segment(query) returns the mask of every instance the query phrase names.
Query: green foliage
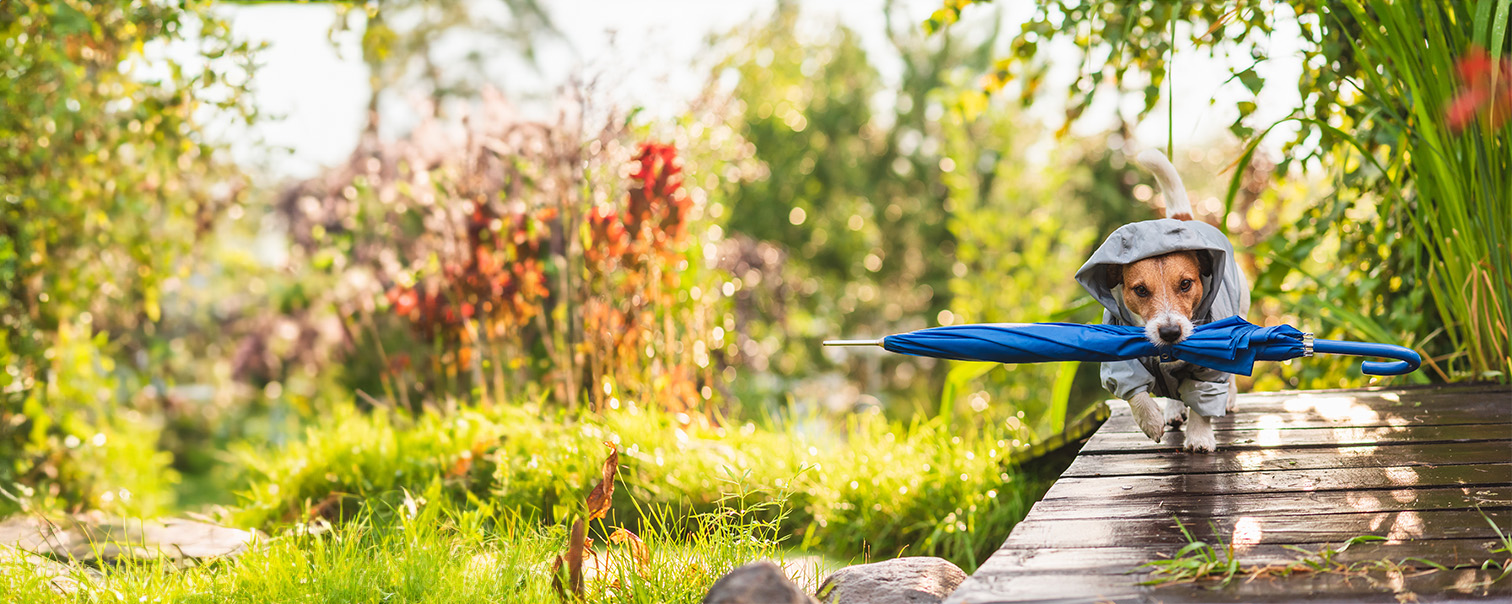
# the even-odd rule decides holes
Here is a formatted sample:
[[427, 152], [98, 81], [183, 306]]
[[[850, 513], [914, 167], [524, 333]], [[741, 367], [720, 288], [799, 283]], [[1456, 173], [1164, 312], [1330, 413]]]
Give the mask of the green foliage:
[[[1095, 367], [1024, 366], [995, 372], [981, 385], [981, 372], [959, 367], [948, 372], [930, 359], [840, 353], [815, 357], [816, 341], [841, 334], [877, 335], [966, 321], [1027, 321], [1095, 318], [1071, 277], [1097, 235], [1080, 204], [1095, 198], [1082, 190], [1102, 177], [1056, 166], [1079, 161], [1070, 154], [1054, 159], [1034, 158], [1024, 151], [1043, 138], [1015, 112], [962, 83], [966, 75], [985, 66], [998, 32], [968, 32], [922, 40], [917, 34], [893, 32], [891, 42], [904, 59], [903, 77], [896, 89], [884, 86], [847, 29], [817, 43], [799, 43], [792, 33], [797, 11], [786, 6], [767, 24], [735, 33], [746, 46], [732, 54], [719, 74], [736, 76], [733, 92], [744, 108], [744, 137], [753, 143], [764, 174], [731, 190], [730, 232], [772, 243], [785, 252], [781, 274], [759, 273], [762, 286], [737, 295], [737, 315], [746, 323], [741, 335], [762, 346], [745, 348], [730, 360], [759, 370], [771, 367], [778, 375], [800, 377], [825, 361], [838, 362], [867, 393], [891, 393], [889, 412], [908, 412], [897, 400], [929, 412], [919, 401], [943, 383], [939, 414], [948, 417], [967, 407], [959, 400], [971, 395], [973, 417], [990, 398], [995, 422], [1011, 416], [1026, 440], [1064, 422], [1071, 402], [1088, 400], [1090, 381], [1075, 389], [1071, 378]], [[723, 265], [739, 278], [753, 268], [737, 263]], [[745, 398], [758, 398], [767, 392], [744, 391]], [[1116, 215], [1129, 212], [1125, 196]]]
[[1197, 540], [1179, 518], [1174, 518], [1178, 529], [1188, 543], [1168, 559], [1158, 560], [1144, 564], [1140, 568], [1150, 568], [1151, 579], [1143, 583], [1147, 585], [1160, 585], [1211, 580], [1215, 581], [1214, 589], [1226, 586], [1241, 572], [1240, 562], [1234, 557], [1234, 544], [1222, 542], [1222, 532], [1217, 530], [1216, 524], [1212, 525], [1220, 545], [1215, 547], [1205, 542]]
[[[883, 334], [930, 326], [950, 304], [949, 282], [956, 244], [947, 224], [951, 209], [944, 192], [939, 117], [944, 107], [938, 95], [957, 64], [981, 61], [981, 49], [950, 38], [936, 43], [896, 33], [891, 40], [903, 59], [902, 79], [895, 89], [885, 86], [851, 30], [838, 26], [827, 39], [802, 44], [793, 31], [798, 9], [784, 3], [771, 20], [728, 36], [742, 45], [717, 68], [716, 75], [733, 76], [733, 94], [743, 112], [737, 127], [763, 166], [759, 178], [729, 190], [729, 232], [776, 245], [786, 253], [780, 287], [765, 286], [777, 300], [765, 307], [780, 309], [770, 317], [749, 317], [749, 338], [761, 347], [744, 347], [735, 359], [791, 377], [827, 362], [817, 351], [820, 340], [840, 334]], [[844, 361], [849, 372], [876, 388], [903, 388], [934, 365], [930, 362], [891, 357], [870, 368], [857, 359]], [[740, 278], [745, 266], [728, 267]]]
[[[1380, 223], [1401, 233], [1400, 240], [1343, 238], [1345, 244], [1367, 248], [1346, 254], [1345, 261], [1376, 259], [1415, 280], [1399, 287], [1424, 286], [1440, 321], [1424, 324], [1417, 333], [1441, 328], [1448, 342], [1421, 345], [1433, 354], [1440, 378], [1512, 379], [1512, 341], [1507, 330], [1512, 318], [1512, 207], [1512, 122], [1497, 126], [1489, 119], [1457, 131], [1448, 108], [1465, 83], [1444, 78], [1470, 50], [1472, 41], [1492, 29], [1486, 17], [1472, 22], [1470, 2], [1412, 5], [1372, 1], [1347, 2], [1328, 25], [1336, 31], [1357, 23], [1360, 32], [1349, 47], [1358, 61], [1381, 68], [1361, 70], [1363, 97], [1356, 110], [1368, 112], [1352, 137], [1336, 131], [1340, 152], [1359, 162], [1375, 186]], [[1383, 274], [1369, 293], [1378, 299], [1395, 298], [1390, 278]], [[1501, 30], [1505, 29], [1508, 2], [1503, 1], [1500, 10]], [[1507, 44], [1493, 40], [1496, 56]], [[1368, 156], [1361, 161], [1350, 150]]]
[[[252, 117], [253, 111], [242, 103], [251, 49], [231, 40], [225, 24], [206, 11], [207, 3], [59, 2], [15, 1], [0, 6], [0, 72], [7, 81], [0, 96], [0, 228], [0, 480], [0, 486], [18, 482], [23, 490], [69, 502], [107, 503], [104, 495], [126, 487], [137, 495], [125, 509], [150, 509], [163, 503], [162, 486], [173, 481], [162, 456], [152, 452], [156, 430], [137, 409], [117, 408], [146, 384], [137, 372], [163, 351], [149, 345], [166, 300], [185, 285], [187, 252], [241, 187], [238, 175], [224, 160], [221, 149], [197, 133], [206, 114]], [[98, 456], [66, 453], [96, 440], [143, 450], [117, 449], [119, 468], [103, 466]], [[184, 61], [159, 56], [170, 42], [192, 52]]]
[[[1342, 128], [1304, 117], [1295, 119], [1337, 141], [1328, 159], [1338, 174], [1334, 193], [1309, 210], [1295, 228], [1283, 230], [1264, 247], [1272, 261], [1262, 272], [1256, 289], [1284, 296], [1333, 325], [1376, 339], [1401, 339], [1427, 352], [1427, 366], [1441, 379], [1507, 379], [1509, 366], [1507, 324], [1512, 315], [1512, 269], [1506, 252], [1512, 229], [1505, 217], [1512, 211], [1512, 152], [1506, 147], [1511, 128], [1492, 119], [1458, 126], [1450, 106], [1470, 83], [1441, 75], [1460, 71], [1478, 41], [1484, 43], [1491, 29], [1486, 12], [1467, 29], [1471, 8], [1466, 2], [1424, 6], [1348, 1], [1323, 22], [1323, 28], [1336, 32], [1358, 31], [1343, 52], [1381, 69], [1360, 72], [1361, 92]], [[1424, 44], [1449, 52], [1424, 51]]]
[[[523, 522], [505, 510], [454, 506], [433, 487], [406, 497], [392, 507], [368, 510], [326, 531], [294, 531], [268, 540], [234, 559], [182, 570], [158, 563], [107, 566], [98, 579], [79, 574], [77, 594], [60, 596], [44, 577], [17, 558], [0, 557], [0, 592], [24, 602], [128, 601], [219, 602], [472, 602], [533, 604], [558, 601], [548, 561], [566, 549], [566, 527]], [[760, 557], [782, 561], [786, 556], [769, 537], [771, 525], [744, 515], [736, 500], [714, 513], [687, 519], [663, 512], [639, 534], [649, 555], [641, 562], [628, 545], [605, 545], [588, 559], [586, 603], [697, 603], [716, 579], [733, 568]]]
[[[1033, 159], [1023, 152], [1040, 134], [1023, 126], [1017, 112], [987, 99], [977, 90], [938, 94], [947, 107], [940, 124], [949, 168], [943, 177], [952, 211], [948, 225], [958, 246], [951, 285], [953, 323], [1001, 322], [1095, 321], [1099, 314], [1072, 277], [1101, 235], [1087, 222], [1086, 196], [1066, 194], [1081, 180], [1089, 180], [1077, 170], [1056, 167], [1077, 162], [1054, 157]], [[941, 403], [953, 409], [965, 398], [973, 414], [992, 408], [1012, 418], [1010, 423], [1022, 428], [1021, 438], [1028, 440], [1053, 436], [1063, 429], [1079, 364], [991, 365], [957, 364], [948, 375]], [[984, 375], [984, 390], [969, 387]], [[1079, 391], [1078, 403], [1089, 399], [1088, 392]]]
[[[1069, 38], [1082, 52], [1084, 68], [1062, 94], [1067, 102], [1067, 129], [1100, 94], [1134, 92], [1125, 85], [1143, 86], [1143, 116], [1158, 104], [1174, 37], [1212, 54], [1248, 52], [1255, 61], [1231, 66], [1231, 81], [1256, 94], [1266, 83], [1256, 70], [1267, 60], [1266, 41], [1281, 20], [1294, 19], [1304, 38], [1298, 91], [1301, 104], [1287, 121], [1300, 126], [1272, 174], [1286, 178], [1296, 169], [1323, 168], [1337, 177], [1335, 191], [1291, 221], [1276, 217], [1264, 227], [1275, 234], [1257, 249], [1256, 297], [1277, 297], [1290, 307], [1281, 314], [1323, 324], [1317, 331], [1328, 336], [1403, 342], [1421, 349], [1439, 379], [1509, 379], [1508, 324], [1512, 317], [1511, 239], [1507, 129], [1494, 115], [1456, 133], [1449, 104], [1468, 82], [1456, 82], [1457, 60], [1479, 45], [1498, 58], [1512, 43], [1505, 35], [1509, 3], [1492, 0], [1425, 3], [1360, 0], [1295, 0], [1279, 11], [1248, 1], [1234, 5], [1173, 0], [1119, 3], [1044, 2], [1012, 42], [1013, 56], [1000, 60], [987, 85], [994, 90], [1010, 80], [1019, 82], [1020, 99], [1026, 104], [1038, 98], [1045, 71], [1036, 50], [1055, 41]], [[1252, 136], [1254, 101], [1243, 101], [1230, 128], [1239, 138]], [[957, 19], [967, 3], [950, 0], [927, 25], [936, 29]], [[1230, 188], [1228, 211], [1245, 178], [1257, 139], [1241, 158]], [[1183, 33], [1171, 24], [1186, 23]]]
[[[460, 505], [504, 510], [514, 517], [550, 525], [568, 521], [598, 475], [604, 441], [621, 450], [618, 484], [608, 523], [639, 530], [657, 509], [696, 514], [716, 511], [732, 490], [755, 493], [747, 502], [752, 519], [780, 520], [781, 533], [794, 543], [845, 556], [900, 553], [942, 555], [970, 569], [992, 551], [1048, 484], [1037, 477], [1008, 468], [1013, 436], [999, 424], [961, 431], [945, 429], [938, 421], [905, 425], [864, 414], [840, 430], [844, 438], [810, 435], [809, 429], [769, 430], [752, 424], [725, 427], [653, 410], [622, 411], [572, 420], [529, 405], [501, 407], [489, 412], [427, 413], [409, 420], [387, 413], [336, 412], [310, 429], [304, 439], [275, 452], [245, 449], [238, 454], [250, 474], [240, 521], [251, 526], [276, 526], [282, 521], [349, 517], [371, 501], [393, 501], [402, 490], [417, 491], [435, 483], [438, 494]], [[754, 506], [780, 494], [787, 503], [788, 514]]]

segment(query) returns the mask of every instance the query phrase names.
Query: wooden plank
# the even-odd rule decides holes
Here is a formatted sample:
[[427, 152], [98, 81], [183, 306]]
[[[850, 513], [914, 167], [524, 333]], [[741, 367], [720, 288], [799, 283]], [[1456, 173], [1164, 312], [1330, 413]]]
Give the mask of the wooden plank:
[[[1219, 449], [1254, 450], [1276, 448], [1308, 448], [1365, 445], [1387, 445], [1465, 442], [1512, 441], [1512, 423], [1486, 425], [1378, 427], [1374, 428], [1339, 427], [1327, 428], [1302, 428], [1287, 430], [1238, 429], [1214, 432]], [[1141, 452], [1179, 448], [1184, 441], [1184, 432], [1166, 432], [1160, 443], [1155, 443], [1140, 433], [1105, 433], [1099, 430], [1082, 449], [1083, 454], [1130, 452]]]
[[[1003, 549], [978, 568], [977, 574], [1083, 573], [1090, 574], [1146, 574], [1149, 569], [1141, 566], [1152, 561], [1166, 559], [1178, 550], [1170, 548], [1121, 546], [1101, 548], [1061, 548]], [[1431, 568], [1427, 564], [1407, 560], [1411, 558], [1420, 558], [1448, 567], [1478, 567], [1488, 560], [1504, 560], [1508, 555], [1490, 552], [1499, 544], [1493, 539], [1441, 539], [1397, 542], [1361, 542], [1343, 548], [1340, 543], [1305, 543], [1293, 545], [1314, 553], [1327, 547], [1335, 550], [1331, 560], [1344, 564], [1387, 560], [1415, 568]], [[1244, 568], [1275, 565], [1288, 565], [1307, 556], [1281, 545], [1259, 544], [1236, 550], [1235, 556]]]
[[1170, 603], [1199, 602], [1376, 602], [1393, 604], [1416, 601], [1424, 602], [1504, 597], [1512, 594], [1512, 581], [1489, 582], [1496, 576], [1491, 572], [1478, 570], [1451, 570], [1404, 576], [1378, 572], [1355, 576], [1327, 573], [1308, 573], [1285, 578], [1237, 581], [1222, 589], [1210, 589], [1210, 585], [1137, 586], [1140, 578], [1131, 576], [1068, 574], [1012, 575], [978, 574], [945, 600], [946, 604], [968, 604], [1022, 602], [1074, 604], [1153, 602]]
[[[1512, 527], [1512, 508], [1474, 512], [1437, 510], [1369, 513], [1333, 513], [1308, 516], [1227, 516], [1183, 523], [1196, 539], [1210, 543], [1254, 541], [1259, 544], [1339, 543], [1361, 535], [1379, 535], [1393, 541], [1443, 539], [1493, 539], [1497, 535], [1490, 522]], [[1003, 548], [1088, 548], [1122, 546], [1155, 546], [1178, 547], [1187, 543], [1173, 518], [1150, 518], [1132, 522], [1111, 522], [1106, 519], [1037, 520], [1017, 524]]]
[[1370, 392], [1352, 391], [1282, 391], [1267, 393], [1241, 393], [1241, 409], [1266, 409], [1276, 412], [1295, 412], [1309, 407], [1333, 405], [1339, 399], [1348, 399], [1354, 404], [1364, 405], [1376, 409], [1427, 408], [1440, 409], [1477, 406], [1496, 401], [1505, 401], [1512, 393], [1512, 389], [1502, 386], [1494, 388], [1459, 390], [1394, 390]]
[[[1369, 410], [1349, 411], [1356, 416], [1320, 415], [1316, 414], [1258, 411], [1241, 408], [1232, 414], [1214, 420], [1214, 430], [1325, 428], [1345, 426], [1360, 427], [1396, 427], [1434, 425], [1512, 424], [1512, 404], [1503, 410], [1488, 405], [1469, 409], [1463, 408], [1448, 409], [1443, 412], [1422, 412], [1410, 414], [1377, 413]], [[1112, 433], [1139, 433], [1140, 429], [1130, 413], [1114, 413], [1100, 430]]]
[[1512, 463], [1496, 464], [1411, 467], [1316, 469], [1222, 473], [1065, 478], [1057, 481], [1047, 493], [1045, 499], [1084, 498], [1099, 505], [1122, 499], [1202, 494], [1237, 496], [1241, 494], [1274, 491], [1293, 491], [1345, 490], [1456, 486], [1499, 486], [1512, 483]]
[[[1512, 423], [1512, 390], [1480, 391], [1470, 395], [1421, 390], [1417, 395], [1400, 395], [1396, 392], [1366, 393], [1291, 393], [1287, 396], [1242, 395], [1236, 411], [1218, 421], [1215, 427], [1221, 429], [1256, 427], [1327, 427], [1343, 424], [1361, 427], [1417, 425], [1453, 425], [1487, 423]], [[1114, 400], [1107, 402], [1114, 414], [1102, 429], [1111, 432], [1139, 432], [1125, 402]]]
[[[1215, 422], [1220, 450], [1212, 455], [1180, 452], [1184, 434], [1172, 431], [1157, 445], [1139, 434], [1124, 403], [1112, 402], [1113, 418], [1101, 427], [1062, 476], [998, 550], [947, 602], [1292, 602], [1296, 601], [1381, 602], [1492, 599], [1512, 601], [1512, 578], [1487, 586], [1492, 573], [1478, 569], [1487, 560], [1505, 561], [1496, 530], [1512, 534], [1512, 388], [1478, 386], [1245, 394], [1236, 413]], [[1138, 566], [1173, 554], [1188, 542], [1175, 518], [1199, 541], [1233, 543], [1240, 566], [1286, 565], [1304, 556], [1283, 546], [1292, 545], [1314, 551], [1363, 535], [1385, 536], [1389, 541], [1354, 544], [1333, 558], [1345, 564], [1420, 558], [1459, 569], [1440, 572], [1421, 562], [1404, 574], [1301, 573], [1285, 579], [1263, 578], [1213, 590], [1205, 586], [1139, 586], [1150, 575]]]
[[1303, 470], [1307, 469], [1458, 465], [1483, 463], [1487, 460], [1512, 459], [1512, 444], [1503, 440], [1465, 443], [1435, 443], [1416, 446], [1382, 447], [1371, 445], [1344, 447], [1284, 450], [1276, 449], [1250, 450], [1222, 449], [1214, 453], [1197, 455], [1172, 449], [1114, 454], [1085, 454], [1078, 456], [1064, 473], [1062, 477], [1083, 477], [1151, 474], [1187, 474], [1265, 470]]
[[1204, 495], [1178, 494], [1165, 497], [1133, 497], [1111, 501], [1103, 500], [1093, 507], [1076, 498], [1049, 498], [1037, 503], [1032, 509], [1034, 521], [1073, 519], [1129, 519], [1178, 517], [1184, 519], [1247, 515], [1279, 516], [1284, 515], [1311, 515], [1326, 511], [1366, 513], [1418, 510], [1464, 510], [1512, 508], [1512, 486], [1445, 488], [1295, 492], [1262, 492], [1239, 495], [1229, 494]]
[[1512, 388], [1502, 384], [1491, 382], [1482, 383], [1414, 385], [1395, 387], [1380, 387], [1304, 390], [1283, 390], [1248, 392], [1241, 395], [1245, 397], [1258, 399], [1277, 398], [1293, 398], [1301, 396], [1322, 396], [1340, 394], [1363, 397], [1394, 397], [1419, 399], [1437, 397], [1456, 398], [1473, 397], [1483, 394], [1501, 394], [1512, 393]]

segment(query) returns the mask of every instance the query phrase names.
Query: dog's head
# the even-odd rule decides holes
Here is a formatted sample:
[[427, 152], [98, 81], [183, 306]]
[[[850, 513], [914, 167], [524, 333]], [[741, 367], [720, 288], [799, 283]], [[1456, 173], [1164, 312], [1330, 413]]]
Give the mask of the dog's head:
[[1203, 295], [1202, 275], [1211, 273], [1211, 259], [1205, 254], [1189, 251], [1179, 251], [1144, 259], [1122, 266], [1109, 266], [1107, 279], [1110, 284], [1121, 284], [1124, 305], [1138, 316], [1150, 341], [1157, 346], [1167, 346], [1177, 344], [1191, 335], [1193, 328], [1192, 316]]

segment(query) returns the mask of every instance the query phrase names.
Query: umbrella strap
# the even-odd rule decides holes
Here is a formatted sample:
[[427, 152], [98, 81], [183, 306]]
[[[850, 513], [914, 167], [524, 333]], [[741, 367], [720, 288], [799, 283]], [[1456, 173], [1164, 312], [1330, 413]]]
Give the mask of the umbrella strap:
[[1314, 356], [1314, 335], [1309, 332], [1303, 334], [1302, 341], [1304, 349], [1303, 356], [1306, 357], [1310, 357]]

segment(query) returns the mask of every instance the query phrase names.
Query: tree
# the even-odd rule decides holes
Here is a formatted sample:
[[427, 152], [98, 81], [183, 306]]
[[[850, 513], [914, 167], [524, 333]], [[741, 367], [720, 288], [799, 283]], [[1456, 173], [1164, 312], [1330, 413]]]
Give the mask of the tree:
[[[225, 24], [208, 12], [208, 2], [164, 3], [17, 0], [0, 4], [0, 69], [7, 81], [0, 95], [0, 225], [0, 425], [0, 488], [19, 481], [24, 489], [45, 485], [44, 495], [101, 504], [106, 485], [123, 485], [141, 494], [130, 507], [147, 509], [159, 503], [150, 492], [171, 477], [160, 471], [164, 460], [155, 452], [153, 432], [113, 408], [141, 386], [129, 367], [141, 370], [165, 297], [184, 284], [186, 254], [240, 191], [241, 181], [219, 145], [201, 135], [200, 126], [209, 114], [256, 117], [244, 101], [252, 49], [231, 39]], [[178, 61], [163, 50], [169, 44], [192, 47], [192, 57]], [[118, 430], [133, 430], [133, 438], [110, 438]], [[134, 454], [145, 460], [143, 468], [127, 464]], [[108, 473], [102, 462], [115, 457]]]
[[[775, 245], [786, 254], [782, 282], [762, 277], [763, 287], [784, 298], [778, 308], [763, 306], [764, 313], [744, 313], [734, 356], [764, 372], [768, 367], [787, 377], [824, 362], [818, 353], [819, 340], [839, 334], [892, 333], [933, 325], [950, 306], [950, 281], [956, 266], [954, 237], [948, 226], [950, 203], [942, 177], [949, 168], [938, 121], [945, 109], [940, 94], [952, 86], [954, 65], [982, 65], [992, 37], [970, 44], [954, 37], [933, 41], [890, 28], [891, 42], [903, 61], [902, 80], [895, 89], [886, 87], [852, 31], [840, 26], [827, 40], [804, 44], [793, 33], [799, 10], [782, 2], [770, 21], [733, 33], [742, 46], [718, 66], [715, 72], [737, 75], [732, 93], [745, 112], [738, 126], [741, 136], [752, 143], [764, 167], [761, 178], [730, 191], [730, 233]], [[867, 386], [906, 385], [932, 362], [890, 357], [874, 367], [867, 361], [852, 362], [850, 368]], [[731, 265], [737, 279], [751, 270], [751, 266]], [[737, 306], [757, 293], [737, 293]], [[877, 105], [877, 98], [891, 98], [891, 107]], [[781, 317], [770, 324], [762, 317]]]

